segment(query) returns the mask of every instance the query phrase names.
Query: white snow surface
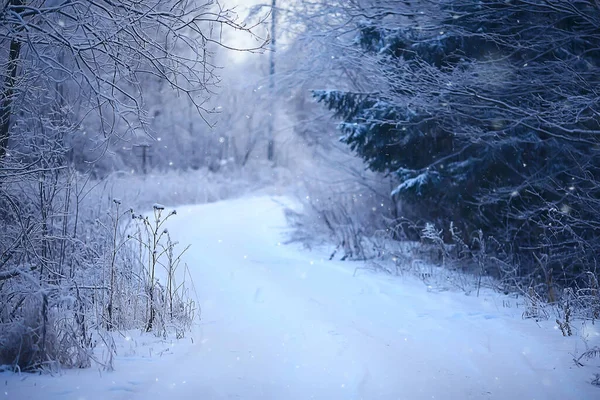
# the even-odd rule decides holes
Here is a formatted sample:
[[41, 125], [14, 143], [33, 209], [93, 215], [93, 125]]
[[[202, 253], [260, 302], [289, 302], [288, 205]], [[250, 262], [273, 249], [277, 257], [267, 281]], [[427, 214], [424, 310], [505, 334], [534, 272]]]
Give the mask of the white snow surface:
[[[65, 371], [56, 376], [1, 373], [0, 399], [72, 399], [76, 400], [119, 399], [151, 400], [156, 399], [271, 399], [284, 400], [307, 399], [457, 399], [600, 399], [600, 390], [589, 383], [597, 367], [575, 367], [571, 353], [584, 350], [582, 336], [564, 338], [549, 321], [540, 324], [521, 318], [523, 308], [507, 307], [507, 297], [485, 291], [480, 297], [448, 292], [431, 292], [417, 279], [393, 277], [362, 270], [354, 274], [360, 263], [329, 261], [325, 250], [306, 250], [297, 244], [284, 244], [289, 229], [284, 214], [285, 205], [292, 202], [282, 197], [260, 196], [197, 206], [179, 207], [168, 228], [178, 242], [192, 245], [185, 257], [194, 278], [203, 319], [187, 338], [165, 342], [147, 334], [122, 342], [113, 372], [101, 372], [98, 368]], [[598, 326], [586, 326], [588, 341], [598, 341]]]

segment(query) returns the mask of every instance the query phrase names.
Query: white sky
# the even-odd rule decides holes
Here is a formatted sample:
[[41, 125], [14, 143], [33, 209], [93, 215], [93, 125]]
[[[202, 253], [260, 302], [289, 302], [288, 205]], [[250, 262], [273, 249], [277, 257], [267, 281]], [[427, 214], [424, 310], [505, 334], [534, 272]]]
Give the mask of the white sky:
[[[235, 31], [231, 29], [225, 31], [223, 40], [225, 44], [231, 47], [243, 49], [258, 47], [262, 42], [248, 33], [243, 31]], [[225, 9], [230, 9], [235, 8], [239, 18], [238, 22], [242, 22], [247, 16], [250, 7], [256, 4], [270, 3], [270, 0], [223, 0], [219, 2]], [[247, 52], [228, 51], [227, 54], [227, 58], [235, 62], [241, 62], [247, 59], [251, 54]], [[254, 30], [263, 40], [267, 38], [267, 25], [263, 29], [257, 28]]]

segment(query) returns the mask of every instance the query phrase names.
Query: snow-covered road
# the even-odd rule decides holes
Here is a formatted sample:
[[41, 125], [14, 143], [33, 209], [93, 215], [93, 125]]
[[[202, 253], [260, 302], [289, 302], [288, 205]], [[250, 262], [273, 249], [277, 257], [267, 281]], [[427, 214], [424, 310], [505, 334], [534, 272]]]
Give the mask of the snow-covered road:
[[[560, 333], [520, 319], [521, 310], [502, 307], [502, 300], [488, 294], [478, 298], [458, 293], [432, 293], [420, 282], [407, 278], [395, 278], [364, 272], [354, 275], [355, 263], [326, 261], [326, 253], [304, 250], [298, 245], [283, 245], [287, 228], [283, 210], [285, 199], [263, 196], [179, 209], [169, 228], [179, 242], [193, 244], [185, 258], [193, 274], [202, 310], [202, 322], [192, 336], [175, 344], [171, 353], [162, 357], [120, 357], [114, 373], [83, 372], [71, 371], [60, 377], [31, 377], [24, 380], [10, 375], [6, 382], [6, 398], [99, 399], [207, 399], [293, 400], [298, 399], [457, 399], [600, 399], [600, 390], [589, 384], [590, 370], [575, 368], [569, 353], [584, 345], [579, 338], [563, 338]], [[593, 336], [598, 334], [597, 327], [587, 332]]]

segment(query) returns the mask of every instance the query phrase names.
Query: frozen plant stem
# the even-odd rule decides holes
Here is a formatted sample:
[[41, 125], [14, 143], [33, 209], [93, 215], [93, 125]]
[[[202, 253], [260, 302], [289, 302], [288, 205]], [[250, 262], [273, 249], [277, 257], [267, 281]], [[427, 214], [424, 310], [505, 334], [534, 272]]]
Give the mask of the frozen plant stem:
[[138, 238], [138, 239], [148, 253], [148, 276], [147, 289], [148, 309], [147, 322], [145, 328], [146, 332], [152, 331], [155, 325], [156, 311], [156, 267], [160, 258], [166, 251], [160, 244], [164, 235], [168, 234], [168, 230], [162, 228], [166, 222], [171, 216], [176, 214], [176, 211], [171, 211], [167, 216], [163, 218], [162, 214], [164, 210], [164, 206], [156, 204], [153, 207], [153, 218], [152, 222], [147, 216], [135, 216], [133, 217], [141, 221], [145, 229], [146, 239]]

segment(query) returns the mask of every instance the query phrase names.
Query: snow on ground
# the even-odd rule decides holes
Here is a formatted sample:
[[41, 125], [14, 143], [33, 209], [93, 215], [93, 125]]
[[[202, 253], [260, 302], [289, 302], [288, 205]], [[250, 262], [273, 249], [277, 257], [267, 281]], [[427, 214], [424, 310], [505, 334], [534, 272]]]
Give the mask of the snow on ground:
[[[169, 229], [179, 242], [192, 245], [185, 258], [193, 274], [202, 310], [202, 321], [189, 338], [166, 343], [148, 335], [122, 342], [115, 372], [109, 373], [95, 369], [68, 371], [59, 376], [0, 374], [4, 383], [0, 392], [6, 399], [130, 399], [141, 400], [164, 399], [403, 399], [409, 400], [430, 399], [599, 399], [600, 390], [589, 383], [597, 367], [575, 367], [571, 354], [584, 349], [582, 337], [563, 338], [549, 321], [540, 325], [521, 318], [522, 309], [504, 307], [507, 298], [488, 293], [478, 298], [458, 293], [432, 293], [417, 279], [390, 277], [362, 271], [355, 275], [356, 263], [327, 261], [327, 252], [301, 250], [300, 246], [283, 244], [287, 227], [283, 210], [286, 199], [263, 196], [180, 208]], [[600, 329], [589, 324], [585, 330], [589, 340], [598, 342]]]

